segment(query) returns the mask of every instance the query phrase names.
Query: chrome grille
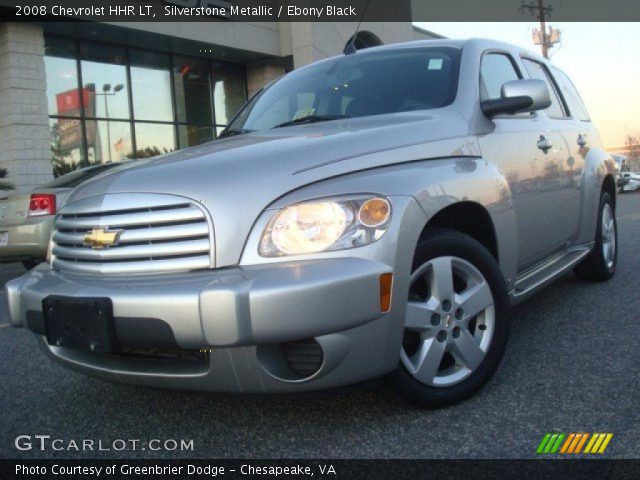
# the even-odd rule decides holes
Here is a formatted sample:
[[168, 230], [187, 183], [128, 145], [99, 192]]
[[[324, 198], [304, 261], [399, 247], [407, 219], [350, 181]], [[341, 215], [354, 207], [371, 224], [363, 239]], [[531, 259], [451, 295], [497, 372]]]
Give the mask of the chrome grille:
[[[62, 208], [56, 218], [55, 229], [52, 238], [52, 268], [81, 273], [115, 274], [128, 273], [146, 273], [188, 270], [213, 267], [212, 249], [213, 240], [211, 223], [204, 209], [192, 201], [180, 197], [150, 194], [113, 194], [100, 197], [92, 197], [72, 203]], [[85, 244], [85, 235], [95, 228], [121, 231], [116, 244], [102, 249], [95, 249]]]

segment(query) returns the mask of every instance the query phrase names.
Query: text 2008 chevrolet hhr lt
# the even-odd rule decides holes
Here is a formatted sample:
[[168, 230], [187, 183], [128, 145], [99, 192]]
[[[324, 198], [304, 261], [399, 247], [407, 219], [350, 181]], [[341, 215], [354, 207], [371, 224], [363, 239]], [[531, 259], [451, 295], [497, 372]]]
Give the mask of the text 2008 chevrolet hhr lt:
[[259, 92], [243, 107], [217, 141], [109, 170], [77, 188], [57, 213], [48, 262], [6, 285], [11, 324], [35, 332], [48, 356], [77, 371], [118, 382], [156, 387], [231, 392], [292, 392], [325, 389], [384, 376], [405, 399], [432, 408], [458, 402], [480, 389], [497, 368], [507, 342], [509, 309], [571, 268], [580, 279], [601, 281], [612, 277], [616, 268], [615, 169], [569, 77], [544, 59], [513, 46], [486, 40], [437, 40], [378, 47], [318, 62], [292, 72]]

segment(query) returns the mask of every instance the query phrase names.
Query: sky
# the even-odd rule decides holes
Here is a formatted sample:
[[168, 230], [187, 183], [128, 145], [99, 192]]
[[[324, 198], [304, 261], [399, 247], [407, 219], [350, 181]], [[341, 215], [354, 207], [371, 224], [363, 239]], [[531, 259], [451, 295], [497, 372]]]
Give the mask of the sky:
[[[594, 23], [552, 22], [548, 24], [561, 30], [561, 43], [551, 50], [551, 61], [567, 73], [580, 91], [592, 119], [598, 128], [606, 148], [613, 149], [624, 145], [627, 134], [640, 135], [640, 23]], [[467, 38], [476, 37], [489, 38], [515, 44], [540, 54], [540, 47], [533, 44], [531, 30], [540, 26], [534, 22], [496, 22], [492, 23], [450, 22], [417, 22], [417, 26], [451, 38]]]

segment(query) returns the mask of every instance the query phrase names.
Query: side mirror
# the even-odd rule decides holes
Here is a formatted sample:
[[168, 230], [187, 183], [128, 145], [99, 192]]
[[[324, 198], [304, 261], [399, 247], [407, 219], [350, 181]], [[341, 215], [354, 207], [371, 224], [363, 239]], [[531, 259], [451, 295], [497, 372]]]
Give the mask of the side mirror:
[[481, 102], [481, 108], [484, 114], [488, 117], [492, 117], [499, 114], [512, 114], [522, 112], [530, 112], [547, 108], [551, 105], [550, 93], [547, 85], [545, 81], [536, 79], [521, 79], [507, 82], [502, 86], [501, 93], [501, 97], [498, 99], [485, 100]]

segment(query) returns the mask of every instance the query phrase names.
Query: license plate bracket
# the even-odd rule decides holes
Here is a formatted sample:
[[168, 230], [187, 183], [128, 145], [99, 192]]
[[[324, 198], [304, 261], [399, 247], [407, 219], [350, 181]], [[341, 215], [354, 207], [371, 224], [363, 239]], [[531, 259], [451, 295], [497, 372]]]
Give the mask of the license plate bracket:
[[80, 350], [95, 352], [110, 353], [116, 351], [118, 346], [113, 317], [113, 309], [111, 299], [99, 297], [88, 297], [82, 298], [59, 296], [49, 296], [42, 300], [47, 341], [51, 345]]

